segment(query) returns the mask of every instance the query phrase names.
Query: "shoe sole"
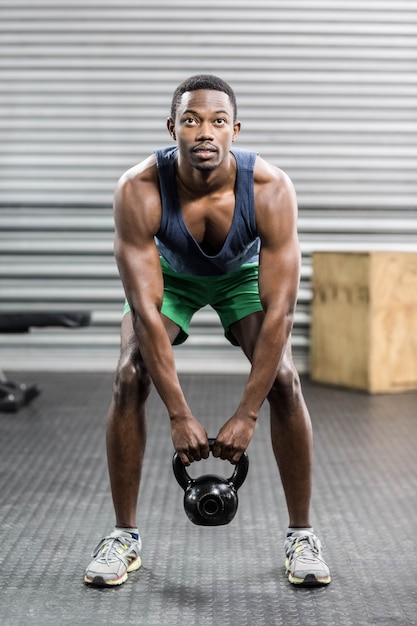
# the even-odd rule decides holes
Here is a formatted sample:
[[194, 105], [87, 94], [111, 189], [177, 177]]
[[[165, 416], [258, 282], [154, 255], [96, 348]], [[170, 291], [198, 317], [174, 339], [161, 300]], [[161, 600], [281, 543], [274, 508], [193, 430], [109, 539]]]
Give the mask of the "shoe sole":
[[126, 572], [118, 578], [114, 579], [105, 579], [101, 576], [96, 576], [92, 578], [86, 575], [85, 574], [84, 581], [87, 585], [103, 587], [110, 587], [119, 586], [127, 580], [128, 576], [127, 574], [138, 570], [142, 566], [141, 558], [137, 557], [127, 568]]
[[291, 584], [301, 587], [315, 587], [324, 586], [328, 585], [331, 581], [331, 577], [330, 576], [322, 578], [318, 578], [313, 574], [309, 574], [304, 578], [297, 578], [292, 576], [288, 571], [288, 579]]

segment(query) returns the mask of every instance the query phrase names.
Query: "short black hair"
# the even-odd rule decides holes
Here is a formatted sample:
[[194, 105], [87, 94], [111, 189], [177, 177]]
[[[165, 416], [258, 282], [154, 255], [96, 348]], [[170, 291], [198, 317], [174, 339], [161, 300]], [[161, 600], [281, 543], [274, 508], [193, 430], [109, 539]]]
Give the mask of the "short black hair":
[[173, 95], [171, 107], [171, 117], [175, 122], [176, 113], [183, 94], [190, 91], [200, 90], [212, 90], [224, 92], [228, 95], [232, 105], [234, 113], [234, 122], [237, 118], [237, 107], [236, 98], [233, 90], [228, 83], [214, 75], [206, 74], [199, 74], [191, 77], [182, 82], [176, 89]]

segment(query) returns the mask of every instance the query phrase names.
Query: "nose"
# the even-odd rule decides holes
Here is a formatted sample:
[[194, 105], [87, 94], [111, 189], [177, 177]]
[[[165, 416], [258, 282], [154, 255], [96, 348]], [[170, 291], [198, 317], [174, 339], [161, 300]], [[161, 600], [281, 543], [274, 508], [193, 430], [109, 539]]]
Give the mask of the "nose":
[[196, 139], [200, 141], [213, 139], [213, 132], [211, 124], [208, 122], [201, 122], [198, 128], [196, 136]]

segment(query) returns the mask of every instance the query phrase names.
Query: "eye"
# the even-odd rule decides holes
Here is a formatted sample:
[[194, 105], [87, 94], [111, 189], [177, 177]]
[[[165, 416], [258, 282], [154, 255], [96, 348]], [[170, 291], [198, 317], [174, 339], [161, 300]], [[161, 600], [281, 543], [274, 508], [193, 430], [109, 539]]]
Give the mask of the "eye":
[[195, 118], [190, 117], [186, 117], [185, 119], [184, 117], [184, 123], [188, 125], [192, 125], [196, 124], [196, 122]]
[[227, 123], [227, 120], [223, 118], [217, 118], [216, 120], [216, 124], [219, 125], [223, 125]]

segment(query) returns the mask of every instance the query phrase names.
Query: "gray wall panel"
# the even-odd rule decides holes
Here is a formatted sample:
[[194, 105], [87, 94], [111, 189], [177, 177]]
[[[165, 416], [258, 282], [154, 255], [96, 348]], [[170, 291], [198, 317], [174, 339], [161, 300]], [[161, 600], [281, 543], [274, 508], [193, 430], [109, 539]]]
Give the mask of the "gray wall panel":
[[[308, 368], [310, 285], [310, 254], [316, 249], [417, 249], [416, 203], [417, 179], [417, 6], [414, 0], [387, 2], [380, 0], [259, 0], [216, 0], [198, 8], [192, 1], [82, 0], [16, 0], [0, 2], [0, 285], [3, 309], [88, 306], [94, 311], [94, 326], [83, 332], [39, 331], [23, 337], [0, 337], [11, 368], [32, 349], [44, 364], [57, 352], [61, 342], [70, 343], [75, 360], [107, 352], [112, 363], [116, 352], [121, 289], [112, 259], [111, 206], [113, 188], [119, 174], [159, 146], [170, 143], [165, 127], [172, 91], [181, 80], [196, 72], [215, 72], [231, 82], [236, 91], [243, 128], [237, 144], [255, 150], [285, 170], [295, 181], [300, 205], [300, 230], [303, 254], [303, 272], [293, 346], [302, 369]], [[226, 345], [217, 339], [217, 321], [206, 311], [196, 321], [196, 337], [190, 343], [190, 352], [204, 346], [215, 362]]]

